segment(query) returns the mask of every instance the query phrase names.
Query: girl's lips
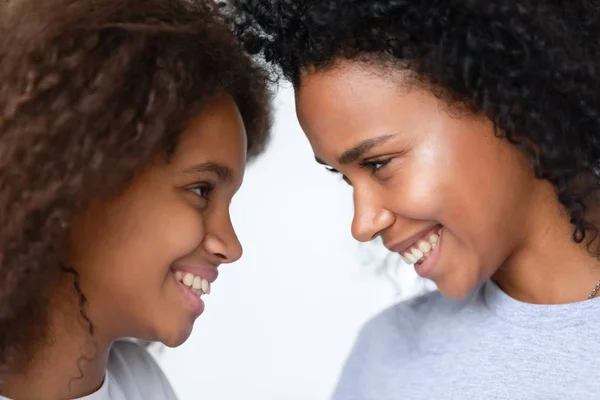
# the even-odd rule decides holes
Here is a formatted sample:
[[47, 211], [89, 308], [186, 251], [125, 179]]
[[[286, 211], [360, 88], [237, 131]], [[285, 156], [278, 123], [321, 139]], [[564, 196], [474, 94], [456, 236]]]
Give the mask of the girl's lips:
[[211, 284], [215, 282], [219, 273], [216, 265], [214, 266], [205, 264], [201, 265], [184, 264], [171, 266], [170, 274], [173, 280], [188, 306], [195, 315], [197, 317], [201, 315], [205, 308], [205, 304], [201, 297], [206, 294], [210, 293], [211, 289]]
[[205, 304], [203, 300], [197, 294], [192, 291], [192, 289], [186, 286], [181, 282], [177, 280], [174, 274], [171, 274], [173, 282], [177, 287], [183, 298], [185, 302], [191, 310], [196, 317], [200, 316], [203, 312], [205, 308]]

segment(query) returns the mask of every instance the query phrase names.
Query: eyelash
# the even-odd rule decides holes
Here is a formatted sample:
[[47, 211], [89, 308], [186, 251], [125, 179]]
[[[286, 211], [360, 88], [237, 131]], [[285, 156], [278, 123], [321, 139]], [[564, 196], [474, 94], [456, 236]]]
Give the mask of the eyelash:
[[374, 174], [383, 168], [392, 161], [390, 160], [392, 159], [387, 159], [383, 160], [376, 160], [366, 161], [359, 164], [363, 168], [367, 168], [371, 169], [372, 173]]
[[214, 189], [214, 185], [213, 185], [205, 183], [203, 184], [197, 185], [193, 187], [190, 187], [188, 190], [194, 194], [204, 199], [208, 199], [211, 193]]
[[[380, 160], [376, 160], [366, 161], [359, 164], [360, 168], [367, 168], [371, 169], [371, 174], [373, 175], [379, 171], [392, 161], [391, 157], [390, 159]], [[340, 174], [340, 172], [335, 169], [330, 167], [326, 167], [326, 170], [334, 174]], [[343, 180], [350, 185], [352, 185], [348, 178], [346, 176], [342, 175]]]

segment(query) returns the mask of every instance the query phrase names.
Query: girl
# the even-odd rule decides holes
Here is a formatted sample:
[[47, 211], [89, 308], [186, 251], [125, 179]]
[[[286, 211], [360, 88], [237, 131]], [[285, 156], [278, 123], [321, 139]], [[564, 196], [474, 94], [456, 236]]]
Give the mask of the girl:
[[127, 337], [179, 346], [189, 337], [194, 321], [204, 310], [203, 295], [210, 293], [219, 265], [240, 259], [242, 250], [231, 225], [228, 205], [241, 184], [247, 158], [259, 154], [265, 146], [269, 125], [268, 96], [262, 71], [242, 52], [212, 2], [183, 0], [18, 0], [3, 9], [0, 39], [0, 307], [0, 369], [2, 399], [174, 399], [174, 393], [156, 364], [138, 344], [116, 340]]
[[598, 163], [600, 156], [600, 83], [597, 39], [599, 2], [593, 1], [552, 2], [372, 0], [276, 0], [235, 0], [232, 17], [237, 33], [251, 51], [261, 54], [295, 85], [297, 115], [318, 160], [354, 188], [353, 236], [361, 242], [381, 238], [384, 245], [414, 267], [419, 275], [433, 281], [440, 290], [392, 307], [365, 325], [344, 370], [333, 399], [596, 399], [600, 397], [598, 326], [600, 322], [600, 266], [597, 236], [599, 226]]

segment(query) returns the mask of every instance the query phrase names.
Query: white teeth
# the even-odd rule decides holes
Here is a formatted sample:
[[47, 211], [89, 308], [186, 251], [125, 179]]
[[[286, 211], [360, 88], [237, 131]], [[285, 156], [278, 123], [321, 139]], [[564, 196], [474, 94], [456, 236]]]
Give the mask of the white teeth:
[[417, 260], [413, 255], [409, 253], [405, 253], [403, 256], [404, 259], [410, 264], [414, 264]]
[[202, 288], [203, 286], [202, 281], [203, 283], [203, 279], [197, 276], [193, 278], [193, 288], [197, 290]]
[[191, 287], [193, 285], [194, 277], [195, 276], [190, 273], [188, 273], [184, 276], [183, 281], [184, 285]]
[[193, 292], [199, 296], [206, 294], [210, 294], [211, 288], [210, 282], [204, 279], [199, 276], [194, 276], [193, 274], [180, 271], [175, 271], [174, 274], [176, 279], [184, 285], [190, 288]]
[[407, 264], [414, 264], [423, 261], [431, 252], [437, 245], [443, 228], [439, 228], [436, 233], [431, 233], [426, 240], [423, 239], [418, 241], [415, 245], [408, 249], [401, 255], [404, 260]]
[[412, 255], [418, 260], [423, 257], [423, 253], [419, 250], [415, 248], [413, 248], [412, 251]]
[[425, 254], [431, 251], [431, 244], [425, 241], [420, 241], [418, 245], [420, 251]]

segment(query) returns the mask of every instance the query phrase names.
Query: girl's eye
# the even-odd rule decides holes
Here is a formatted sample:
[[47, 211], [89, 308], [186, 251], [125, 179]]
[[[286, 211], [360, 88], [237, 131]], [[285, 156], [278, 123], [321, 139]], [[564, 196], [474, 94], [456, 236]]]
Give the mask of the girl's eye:
[[189, 188], [188, 190], [202, 198], [207, 199], [214, 188], [213, 186], [205, 184], [204, 184]]

